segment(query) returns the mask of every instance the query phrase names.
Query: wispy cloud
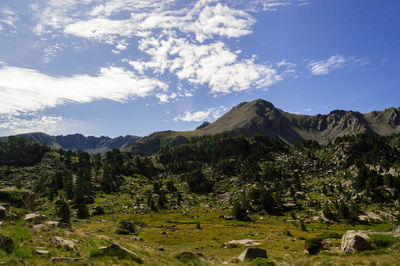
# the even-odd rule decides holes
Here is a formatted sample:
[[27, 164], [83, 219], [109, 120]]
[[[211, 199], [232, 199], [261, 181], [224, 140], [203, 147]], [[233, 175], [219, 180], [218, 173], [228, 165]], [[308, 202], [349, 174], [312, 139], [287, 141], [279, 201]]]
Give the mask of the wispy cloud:
[[36, 113], [31, 113], [26, 115], [0, 115], [0, 136], [6, 136], [10, 135], [34, 132], [44, 132], [48, 134], [55, 135], [74, 133], [78, 131], [80, 132], [85, 131], [84, 134], [90, 134], [90, 124], [66, 118], [59, 116], [44, 115]]
[[348, 68], [350, 69], [368, 64], [369, 60], [365, 58], [357, 58], [353, 56], [347, 57], [346, 57], [342, 55], [335, 55], [325, 60], [315, 61], [311, 61], [307, 66], [312, 75], [324, 75], [328, 74], [333, 71], [339, 69]]
[[12, 67], [0, 63], [0, 114], [35, 111], [71, 102], [82, 103], [90, 102], [94, 100], [105, 99], [116, 101], [124, 101], [125, 99], [149, 96], [157, 89], [164, 91], [166, 90], [166, 85], [158, 80], [139, 76], [132, 72], [122, 68], [114, 67], [101, 68], [98, 74], [94, 76], [86, 75], [78, 75], [67, 77], [53, 77], [31, 69]]
[[174, 118], [173, 121], [178, 122], [178, 121], [189, 122], [199, 122], [207, 120], [209, 121], [213, 121], [220, 117], [227, 109], [226, 107], [222, 106], [221, 106], [217, 108], [208, 108], [203, 110], [190, 112], [192, 111], [187, 111], [182, 114], [179, 115]]

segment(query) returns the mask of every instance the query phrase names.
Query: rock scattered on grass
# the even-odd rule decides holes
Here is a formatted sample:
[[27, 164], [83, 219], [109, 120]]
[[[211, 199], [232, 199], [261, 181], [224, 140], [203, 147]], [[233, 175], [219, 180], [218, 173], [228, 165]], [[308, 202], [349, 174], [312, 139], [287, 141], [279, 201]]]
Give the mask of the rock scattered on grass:
[[237, 258], [240, 261], [252, 260], [256, 258], [268, 258], [267, 255], [267, 253], [265, 249], [257, 248], [248, 248], [242, 252]]
[[74, 242], [71, 240], [60, 237], [54, 237], [51, 241], [59, 247], [66, 247], [68, 249], [72, 250], [74, 247]]
[[367, 232], [359, 230], [349, 230], [343, 235], [341, 245], [341, 251], [344, 253], [353, 253], [357, 251], [371, 250], [372, 248], [371, 244], [371, 240], [367, 233]]
[[51, 264], [60, 263], [74, 264], [77, 263], [86, 263], [90, 265], [92, 265], [92, 262], [89, 260], [85, 258], [78, 258], [60, 257], [53, 257], [50, 262]]

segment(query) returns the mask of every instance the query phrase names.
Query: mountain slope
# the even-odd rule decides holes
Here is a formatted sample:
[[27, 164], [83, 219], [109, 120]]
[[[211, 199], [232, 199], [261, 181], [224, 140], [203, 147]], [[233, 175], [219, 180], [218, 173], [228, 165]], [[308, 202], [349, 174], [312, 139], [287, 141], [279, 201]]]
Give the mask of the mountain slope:
[[35, 133], [20, 134], [16, 136], [31, 139], [36, 142], [42, 143], [54, 149], [78, 150], [82, 150], [86, 151], [90, 153], [103, 153], [113, 149], [113, 148], [120, 149], [124, 147], [137, 141], [140, 137], [130, 135], [113, 138], [103, 136], [99, 137], [90, 136], [86, 137], [80, 134], [53, 136], [48, 135], [44, 133], [37, 132]]
[[229, 112], [211, 124], [201, 129], [202, 134], [214, 134], [223, 132], [236, 133], [242, 133], [247, 136], [251, 136], [258, 133], [264, 134], [272, 138], [279, 138], [289, 144], [293, 144], [299, 141], [311, 139], [317, 141], [322, 144], [326, 144], [340, 136], [364, 133], [380, 135], [386, 135], [400, 132], [400, 108], [390, 108], [383, 111], [376, 111], [366, 114], [362, 114], [358, 112], [338, 110], [333, 111], [327, 115], [318, 115], [312, 116], [292, 114], [283, 111], [275, 107], [270, 103], [261, 99], [250, 102], [242, 103], [235, 107]]
[[348, 135], [354, 135], [364, 133], [374, 135], [386, 135], [400, 132], [400, 108], [389, 108], [383, 111], [375, 111], [364, 114], [353, 111], [335, 110], [326, 115], [319, 115], [310, 116], [289, 113], [275, 107], [272, 103], [260, 99], [249, 102], [240, 103], [213, 123], [204, 123], [192, 131], [165, 131], [155, 132], [145, 137], [141, 138], [134, 136], [129, 136], [113, 138], [105, 137], [88, 137], [78, 134], [63, 136], [52, 136], [42, 133], [23, 134], [19, 136], [33, 139], [38, 142], [44, 143], [55, 149], [61, 148], [74, 150], [81, 149], [93, 153], [102, 153], [115, 148], [141, 155], [150, 155], [159, 151], [163, 146], [181, 144], [187, 142], [189, 137], [223, 133], [227, 133], [231, 135], [240, 134], [250, 137], [256, 134], [262, 134], [272, 138], [278, 138], [288, 144], [292, 144], [304, 140], [314, 140], [322, 144], [326, 144], [341, 136]]
[[179, 144], [184, 142], [185, 138], [210, 134], [227, 133], [233, 135], [240, 133], [250, 137], [256, 134], [264, 134], [271, 138], [278, 138], [286, 143], [291, 144], [304, 140], [314, 140], [322, 144], [326, 144], [340, 136], [361, 134], [363, 133], [375, 135], [386, 135], [400, 132], [400, 108], [390, 108], [383, 111], [375, 111], [364, 114], [352, 111], [335, 110], [326, 115], [317, 115], [313, 116], [293, 114], [289, 113], [277, 108], [271, 103], [261, 99], [250, 102], [244, 102], [234, 107], [227, 113], [211, 124], [204, 123], [195, 130], [182, 132], [172, 131], [167, 131], [157, 132], [145, 137], [137, 142], [126, 146], [124, 150], [143, 155], [148, 155], [157, 151], [163, 146], [167, 144]]

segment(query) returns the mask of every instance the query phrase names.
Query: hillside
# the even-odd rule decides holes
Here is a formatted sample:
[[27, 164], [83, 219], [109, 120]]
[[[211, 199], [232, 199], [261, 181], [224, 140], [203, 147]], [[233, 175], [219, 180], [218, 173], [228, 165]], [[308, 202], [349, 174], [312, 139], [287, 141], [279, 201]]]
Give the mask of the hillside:
[[[139, 137], [130, 135], [113, 138], [103, 136], [99, 137], [89, 136], [87, 137], [80, 134], [52, 136], [48, 135], [44, 133], [38, 132], [34, 133], [20, 134], [15, 136], [33, 140], [34, 142], [46, 144], [48, 146], [53, 149], [62, 149], [75, 151], [78, 150], [82, 150], [91, 153], [104, 153], [113, 149], [113, 148], [120, 149], [124, 147], [137, 141]], [[7, 137], [0, 138], [0, 139], [1, 140], [6, 141]]]
[[37, 142], [43, 143], [54, 149], [82, 150], [92, 153], [104, 153], [114, 148], [140, 155], [150, 155], [155, 153], [165, 146], [182, 144], [188, 141], [189, 137], [226, 133], [230, 135], [243, 134], [248, 137], [258, 134], [263, 134], [270, 138], [277, 138], [290, 145], [305, 140], [314, 140], [321, 144], [326, 144], [341, 136], [362, 134], [379, 135], [388, 135], [400, 132], [400, 108], [391, 108], [381, 111], [375, 111], [363, 114], [353, 111], [335, 110], [326, 115], [319, 115], [310, 116], [289, 113], [275, 107], [272, 103], [259, 99], [251, 102], [244, 102], [234, 107], [228, 112], [212, 123], [204, 123], [192, 131], [175, 131], [171, 130], [156, 132], [142, 138], [130, 135], [116, 138], [85, 136], [78, 134], [62, 136], [52, 136], [42, 133], [34, 133], [17, 135], [26, 138], [30, 138]]
[[222, 116], [213, 123], [209, 124], [204, 124], [193, 131], [182, 132], [172, 131], [157, 132], [134, 143], [125, 147], [124, 150], [143, 155], [148, 155], [158, 151], [163, 144], [178, 143], [182, 143], [186, 137], [225, 133], [232, 135], [240, 133], [248, 137], [258, 134], [262, 134], [272, 138], [276, 138], [281, 140], [286, 143], [291, 145], [304, 140], [314, 140], [321, 144], [326, 144], [341, 136], [362, 134], [381, 135], [395, 134], [400, 132], [400, 108], [390, 108], [383, 111], [375, 111], [364, 114], [352, 111], [335, 110], [326, 115], [318, 115], [312, 116], [293, 114], [289, 113], [277, 108], [271, 103], [264, 100], [259, 99], [251, 102], [245, 102], [238, 105]]
[[[189, 138], [185, 144], [164, 147], [151, 157], [141, 157], [115, 150], [102, 154], [91, 155], [81, 151], [49, 150], [45, 146], [20, 138], [11, 138], [0, 144], [0, 262], [13, 265], [52, 265], [55, 260], [79, 259], [83, 264], [106, 265], [219, 265], [227, 264], [254, 265], [397, 265], [400, 252], [400, 134], [385, 136], [360, 135], [340, 137], [328, 145], [320, 145], [314, 141], [306, 141], [290, 146], [276, 139], [270, 139], [263, 135], [256, 135], [251, 138], [218, 134]], [[356, 230], [367, 237], [365, 246], [348, 245], [355, 249], [347, 252], [341, 238], [345, 239], [350, 230]], [[269, 259], [240, 261], [238, 256], [249, 247], [266, 250]], [[106, 246], [126, 248], [103, 251]], [[310, 243], [317, 243], [312, 250]]]

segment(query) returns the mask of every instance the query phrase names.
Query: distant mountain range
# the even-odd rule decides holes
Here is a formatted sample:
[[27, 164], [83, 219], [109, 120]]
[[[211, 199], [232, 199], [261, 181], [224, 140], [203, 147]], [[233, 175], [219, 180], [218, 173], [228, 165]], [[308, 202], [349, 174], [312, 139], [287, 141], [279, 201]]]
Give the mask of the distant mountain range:
[[[76, 134], [61, 136], [51, 136], [45, 133], [35, 132], [37, 133], [20, 134], [15, 136], [32, 139], [33, 141], [45, 144], [50, 147], [54, 149], [77, 150], [82, 150], [86, 151], [90, 153], [103, 153], [113, 149], [114, 148], [118, 149], [122, 149], [126, 146], [131, 144], [137, 141], [141, 137], [133, 136], [122, 136], [114, 138], [106, 137], [98, 137], [90, 136], [86, 137], [80, 134]], [[4, 137], [0, 139], [5, 139], [8, 137]]]
[[277, 108], [272, 103], [259, 99], [251, 102], [241, 103], [232, 109], [213, 123], [204, 123], [195, 130], [191, 131], [161, 131], [142, 138], [135, 136], [129, 136], [113, 138], [105, 137], [86, 137], [79, 134], [63, 136], [52, 136], [42, 133], [35, 133], [19, 135], [48, 145], [53, 148], [59, 148], [75, 150], [80, 149], [93, 153], [101, 153], [115, 148], [143, 155], [149, 155], [159, 151], [162, 146], [169, 145], [175, 145], [185, 143], [189, 137], [220, 133], [237, 134], [243, 134], [248, 137], [257, 134], [264, 134], [271, 138], [278, 138], [288, 144], [292, 144], [304, 140], [315, 140], [322, 144], [326, 144], [340, 136], [364, 133], [376, 135], [386, 135], [400, 132], [400, 108], [389, 108], [383, 111], [375, 111], [363, 114], [358, 112], [350, 111], [336, 110], [326, 115], [317, 115], [313, 116], [294, 114], [289, 113]]

